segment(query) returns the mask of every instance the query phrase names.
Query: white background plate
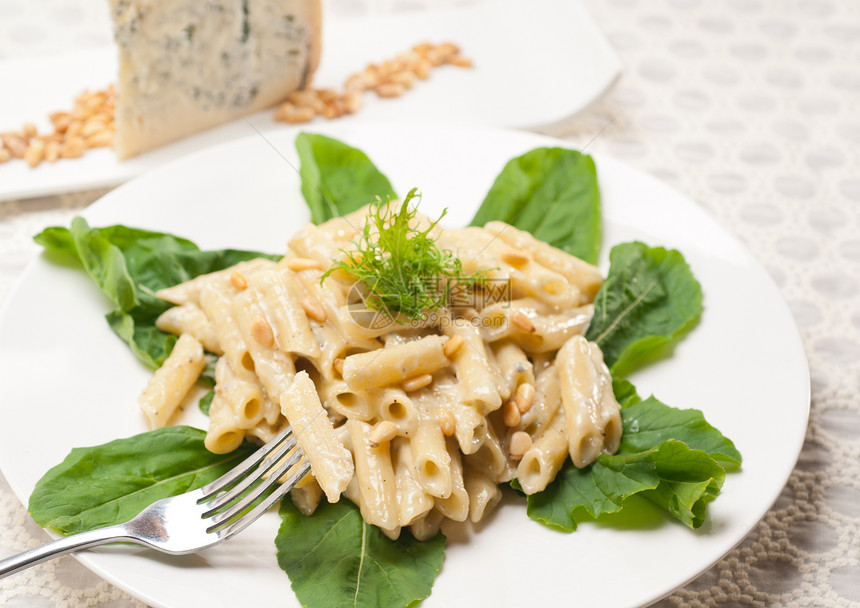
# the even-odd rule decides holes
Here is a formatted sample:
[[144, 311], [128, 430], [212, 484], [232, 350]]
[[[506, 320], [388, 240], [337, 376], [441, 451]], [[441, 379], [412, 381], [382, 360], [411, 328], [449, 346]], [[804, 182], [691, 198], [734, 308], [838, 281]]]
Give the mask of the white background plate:
[[[804, 437], [809, 403], [808, 371], [800, 339], [789, 313], [771, 280], [740, 244], [693, 203], [649, 177], [611, 159], [596, 158], [604, 201], [605, 235], [603, 267], [611, 244], [632, 239], [681, 249], [702, 284], [706, 309], [701, 321], [671, 357], [632, 376], [642, 395], [653, 393], [670, 405], [703, 409], [709, 421], [734, 440], [744, 456], [743, 472], [728, 475], [722, 495], [711, 505], [709, 521], [697, 532], [650, 512], [640, 523], [584, 524], [571, 535], [554, 532], [527, 519], [523, 502], [510, 496], [490, 520], [478, 526], [451, 526], [445, 563], [426, 606], [522, 606], [573, 602], [615, 608], [647, 604], [700, 573], [742, 539], [772, 505], [792, 469]], [[36, 258], [0, 316], [0, 420], [0, 463], [12, 488], [25, 503], [39, 477], [75, 446], [93, 445], [146, 430], [134, 400], [149, 375], [103, 322], [106, 301], [83, 274]], [[93, 226], [118, 223], [168, 231], [195, 239], [203, 248], [238, 247], [281, 252], [290, 233], [309, 219], [300, 195], [292, 133], [278, 133], [268, 142], [255, 136], [189, 156], [116, 189], [84, 213]], [[131, 547], [107, 547], [81, 555], [81, 561], [106, 578], [155, 606], [297, 606], [285, 575], [277, 568], [273, 541], [279, 518], [272, 512], [235, 539], [200, 554], [178, 558]], [[402, 194], [415, 185], [423, 189], [423, 210], [431, 215], [448, 206], [447, 226], [466, 224], [505, 161], [534, 147], [559, 142], [526, 133], [434, 127], [340, 125], [328, 131], [367, 152]], [[202, 424], [201, 416], [190, 406], [190, 422]]]
[[[348, 19], [325, 20], [322, 64], [314, 79], [314, 87], [340, 88], [347, 77], [371, 63], [391, 58], [421, 41], [454, 41], [461, 45], [463, 54], [475, 61], [473, 70], [448, 66], [433, 71], [431, 77], [397, 100], [381, 100], [369, 93], [359, 114], [337, 120], [341, 123], [391, 121], [455, 123], [513, 127], [537, 127], [566, 118], [595, 100], [620, 74], [620, 61], [578, 0], [532, 0], [526, 7], [517, 0], [491, 0], [464, 7]], [[121, 163], [109, 149], [94, 150], [73, 162], [44, 163], [34, 170], [21, 162], [0, 164], [0, 200], [36, 196], [117, 184], [193, 151], [252, 134], [256, 130], [271, 132], [290, 128], [273, 120], [271, 110], [237, 121], [185, 139]], [[48, 129], [47, 114], [72, 107], [73, 100], [82, 90], [103, 88], [116, 80], [116, 52], [112, 46], [54, 56], [0, 61], [0, 82], [5, 90], [16, 92], [0, 100], [0, 131], [20, 128], [26, 122], [35, 122], [40, 129]]]

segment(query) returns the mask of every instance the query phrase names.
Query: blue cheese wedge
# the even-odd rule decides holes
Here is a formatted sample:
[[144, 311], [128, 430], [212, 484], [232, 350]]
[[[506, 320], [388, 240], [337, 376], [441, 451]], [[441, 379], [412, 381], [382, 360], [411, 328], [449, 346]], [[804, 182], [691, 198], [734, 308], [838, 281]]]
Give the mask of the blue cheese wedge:
[[321, 51], [321, 0], [109, 0], [119, 54], [119, 69], [115, 118], [116, 132], [115, 147], [118, 158], [123, 159], [277, 104], [292, 92], [307, 87], [318, 65]]

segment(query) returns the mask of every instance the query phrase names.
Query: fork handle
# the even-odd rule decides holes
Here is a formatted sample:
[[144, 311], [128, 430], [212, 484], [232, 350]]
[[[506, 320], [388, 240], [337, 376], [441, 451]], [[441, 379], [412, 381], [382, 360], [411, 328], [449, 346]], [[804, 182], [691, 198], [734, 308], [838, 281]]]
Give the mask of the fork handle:
[[6, 559], [0, 562], [0, 579], [40, 563], [72, 552], [114, 542], [127, 541], [135, 541], [124, 532], [123, 526], [109, 526], [64, 537]]

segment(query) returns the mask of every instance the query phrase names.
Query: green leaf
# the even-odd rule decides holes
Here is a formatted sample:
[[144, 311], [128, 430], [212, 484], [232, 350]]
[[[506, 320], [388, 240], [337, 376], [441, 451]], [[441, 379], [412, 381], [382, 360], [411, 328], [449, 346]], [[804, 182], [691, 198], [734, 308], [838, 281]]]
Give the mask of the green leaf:
[[601, 455], [594, 463], [583, 469], [567, 465], [545, 491], [529, 496], [527, 509], [530, 517], [550, 527], [566, 531], [573, 531], [584, 516], [596, 517], [621, 510], [625, 500], [634, 495], [640, 494], [664, 508], [674, 517], [693, 528], [699, 528], [703, 522], [707, 504], [717, 496], [724, 480], [725, 472], [709, 455], [700, 450], [693, 450], [680, 441], [668, 440], [646, 451], [632, 454]]
[[210, 407], [215, 395], [215, 390], [211, 390], [204, 395], [204, 396], [200, 398], [198, 405], [201, 412], [206, 415], [209, 416]]
[[210, 453], [204, 446], [205, 431], [185, 426], [164, 428], [88, 448], [74, 448], [62, 463], [52, 468], [38, 481], [29, 501], [29, 512], [40, 526], [53, 528], [67, 535], [127, 521], [155, 501], [198, 488], [214, 480], [235, 466], [256, 449], [252, 444], [244, 444], [231, 454], [219, 455]]
[[154, 327], [156, 318], [172, 305], [155, 296], [157, 290], [183, 282], [200, 275], [226, 268], [242, 261], [258, 257], [279, 258], [256, 252], [233, 250], [201, 251], [189, 240], [172, 235], [118, 225], [92, 229], [82, 217], [72, 220], [71, 228], [51, 227], [33, 238], [49, 252], [72, 257], [78, 261], [116, 308], [105, 316], [110, 326], [119, 337], [125, 341], [140, 360], [150, 368], [159, 368], [172, 349], [177, 338]]
[[638, 394], [634, 385], [624, 378], [613, 378], [612, 380], [613, 392], [615, 397], [622, 409], [626, 408], [642, 401]]
[[663, 354], [682, 334], [696, 323], [702, 312], [702, 290], [680, 252], [659, 247], [652, 248], [638, 242], [615, 245], [610, 254], [610, 267], [607, 277], [595, 299], [594, 315], [586, 333], [586, 338], [597, 343], [603, 351], [605, 361], [614, 376], [623, 376], [638, 365]]
[[619, 453], [638, 453], [669, 439], [681, 441], [691, 448], [704, 451], [728, 471], [737, 470], [741, 464], [742, 456], [731, 441], [706, 421], [702, 412], [695, 409], [677, 409], [664, 404], [652, 396], [643, 401], [630, 405], [622, 411], [623, 430]]
[[311, 211], [311, 221], [317, 225], [332, 218], [348, 214], [379, 198], [383, 200], [398, 197], [389, 181], [363, 152], [335, 139], [316, 134], [300, 133], [295, 142], [300, 161], [301, 191]]
[[591, 263], [597, 262], [602, 237], [600, 197], [595, 166], [592, 158], [577, 151], [560, 148], [537, 148], [508, 162], [496, 179], [472, 221], [472, 226], [482, 226], [490, 221], [499, 220], [531, 233], [535, 237]]
[[381, 606], [392, 608], [405, 607], [428, 597], [443, 560], [445, 539], [442, 533], [430, 540], [418, 542], [405, 529], [397, 541], [390, 540], [377, 528], [364, 522], [357, 507], [348, 501], [342, 500], [334, 504], [322, 503], [310, 517], [303, 516], [289, 501], [281, 501], [282, 524], [275, 540], [279, 565], [289, 576], [293, 589], [302, 605], [311, 608], [374, 608]]

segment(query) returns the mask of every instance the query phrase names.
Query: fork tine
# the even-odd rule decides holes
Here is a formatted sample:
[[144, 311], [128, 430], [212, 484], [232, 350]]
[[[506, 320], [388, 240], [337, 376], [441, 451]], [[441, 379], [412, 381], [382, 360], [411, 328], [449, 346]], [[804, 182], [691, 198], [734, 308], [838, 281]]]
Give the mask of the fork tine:
[[279, 448], [282, 443], [292, 435], [292, 430], [289, 425], [267, 443], [226, 474], [204, 486], [201, 489], [203, 496], [198, 502], [204, 502], [245, 475], [250, 470], [257, 465], [272, 451]]
[[240, 532], [256, 520], [267, 511], [289, 491], [310, 471], [310, 463], [306, 461], [300, 465], [298, 470], [294, 473], [282, 484], [259, 504], [238, 519], [218, 529], [218, 525], [214, 525], [207, 529], [207, 533], [216, 532], [221, 539], [226, 539]]
[[294, 466], [298, 464], [303, 455], [299, 449], [295, 449], [277, 469], [276, 471], [245, 495], [237, 502], [225, 510], [213, 515], [218, 509], [212, 509], [202, 515], [205, 518], [209, 517], [213, 525], [217, 526], [232, 519], [247, 508], [273, 485]]
[[291, 436], [288, 440], [280, 445], [277, 450], [267, 455], [267, 459], [260, 463], [258, 467], [248, 471], [246, 477], [222, 493], [215, 495], [211, 500], [206, 501], [205, 497], [197, 502], [209, 508], [202, 516], [206, 518], [234, 500], [247, 490], [251, 485], [258, 481], [272, 469], [277, 466], [281, 459], [296, 448], [295, 436]]

